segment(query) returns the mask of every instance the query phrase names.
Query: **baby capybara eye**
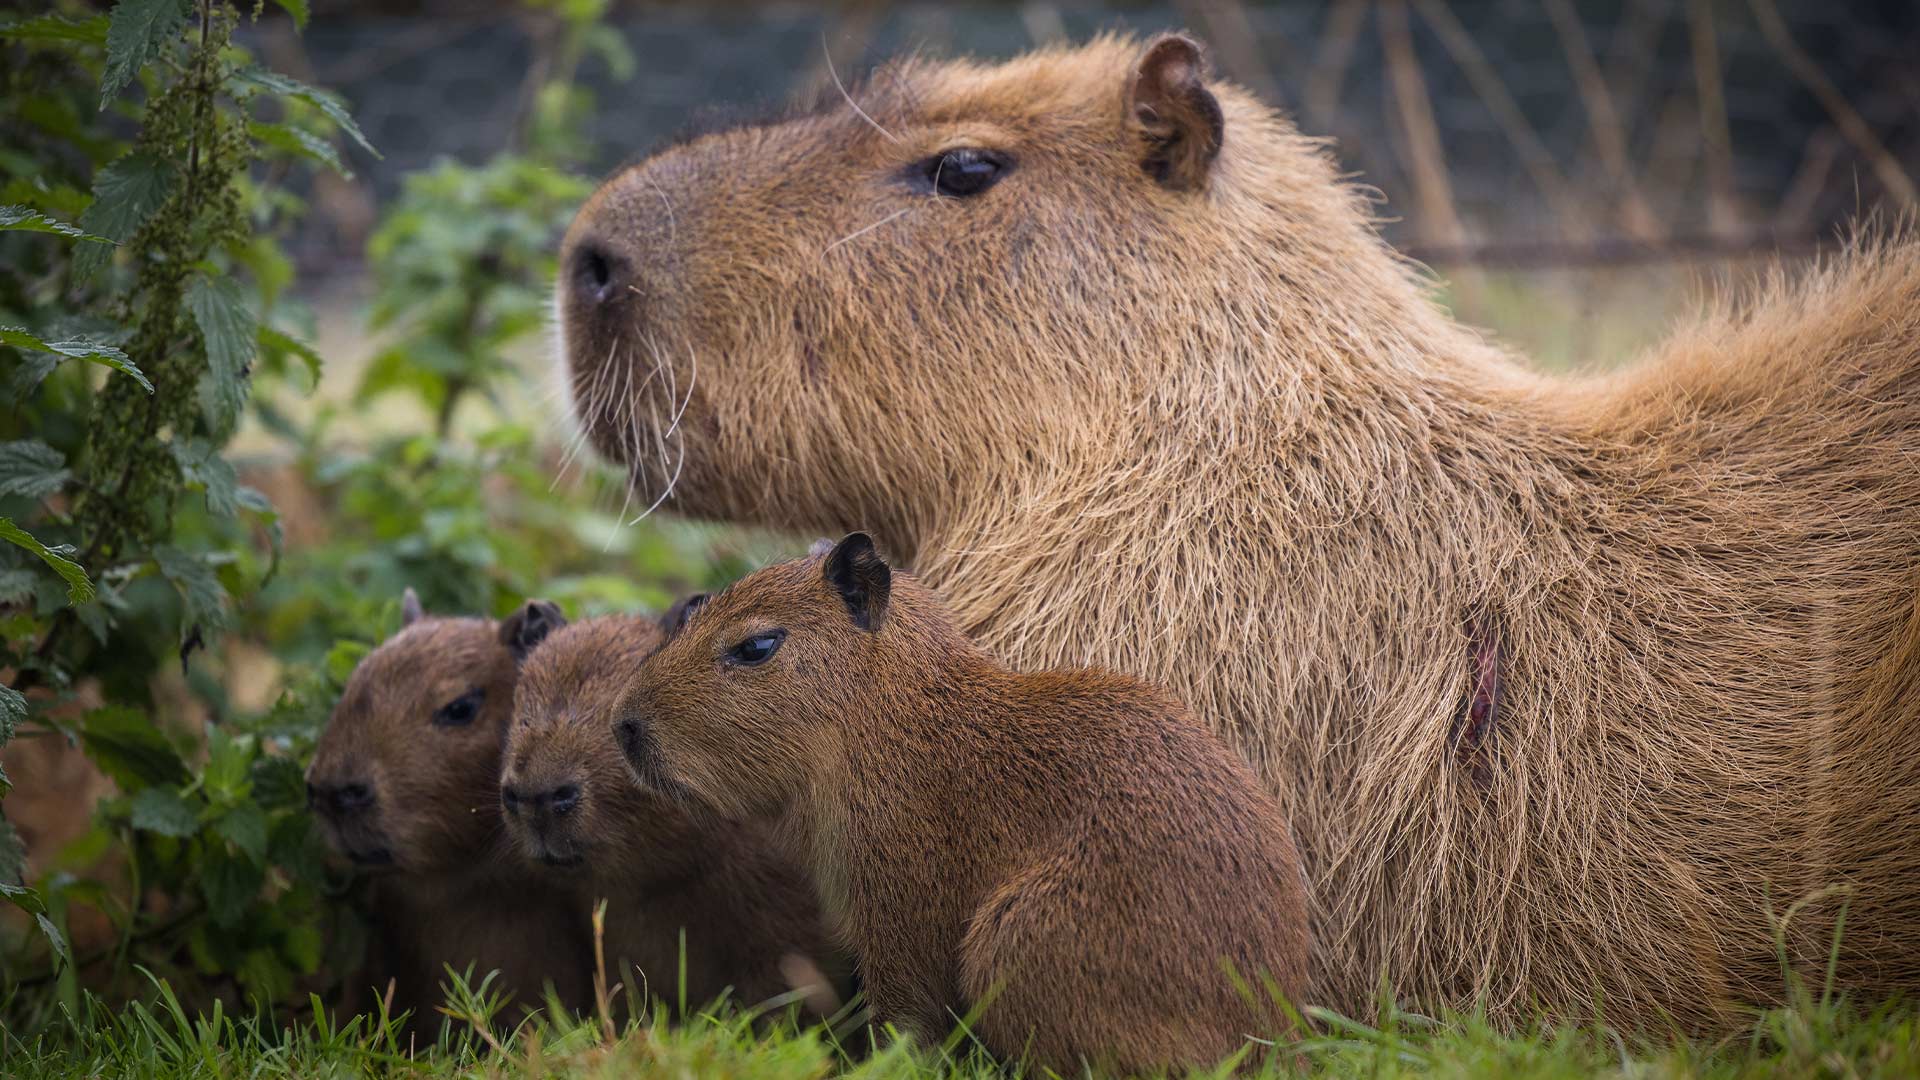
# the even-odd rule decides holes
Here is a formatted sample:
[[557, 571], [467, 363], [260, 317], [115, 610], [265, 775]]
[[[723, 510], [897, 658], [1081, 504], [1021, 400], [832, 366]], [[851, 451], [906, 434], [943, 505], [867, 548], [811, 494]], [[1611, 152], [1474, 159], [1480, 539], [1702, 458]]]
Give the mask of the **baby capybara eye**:
[[970, 148], [962, 148], [948, 151], [921, 161], [916, 167], [928, 188], [939, 195], [960, 198], [976, 195], [988, 189], [1011, 170], [1012, 162], [1008, 157], [994, 151]]
[[756, 666], [765, 662], [773, 656], [787, 637], [786, 630], [777, 630], [752, 636], [736, 644], [727, 654], [727, 662], [739, 666]]
[[484, 688], [475, 688], [448, 702], [439, 708], [433, 715], [432, 721], [435, 726], [451, 727], [469, 725], [476, 717], [485, 697]]

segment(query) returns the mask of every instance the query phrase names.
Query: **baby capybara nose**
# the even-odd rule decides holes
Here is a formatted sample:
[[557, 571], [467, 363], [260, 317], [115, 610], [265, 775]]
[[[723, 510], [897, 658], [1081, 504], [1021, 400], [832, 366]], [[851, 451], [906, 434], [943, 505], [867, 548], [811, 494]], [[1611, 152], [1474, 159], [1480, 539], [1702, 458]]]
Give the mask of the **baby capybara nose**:
[[563, 816], [573, 811], [580, 803], [581, 793], [579, 786], [573, 783], [564, 783], [547, 789], [530, 791], [512, 784], [503, 784], [501, 790], [502, 804], [507, 813], [517, 816], [524, 813], [537, 817], [550, 813], [556, 816]]
[[309, 781], [307, 785], [308, 800], [310, 808], [326, 816], [337, 819], [348, 817], [363, 811], [374, 804], [375, 798], [371, 787], [362, 782], [350, 782], [339, 784], [319, 784]]
[[599, 304], [605, 304], [618, 299], [627, 289], [630, 283], [630, 264], [627, 258], [614, 252], [606, 245], [592, 239], [579, 241], [572, 254], [570, 267], [574, 290], [580, 297]]

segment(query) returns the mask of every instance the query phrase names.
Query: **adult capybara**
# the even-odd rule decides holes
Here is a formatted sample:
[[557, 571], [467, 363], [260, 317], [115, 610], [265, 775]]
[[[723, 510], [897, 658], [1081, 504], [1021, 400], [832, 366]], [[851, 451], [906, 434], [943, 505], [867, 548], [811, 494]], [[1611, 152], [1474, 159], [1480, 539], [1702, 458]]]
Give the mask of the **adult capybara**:
[[1774, 934], [1785, 913], [1785, 960], [1817, 983], [1845, 908], [1835, 982], [1860, 993], [1920, 989], [1920, 549], [1920, 251], [1908, 238], [1872, 243], [1705, 320], [1615, 375], [1544, 376], [1449, 319], [1370, 225], [1367, 205], [1324, 148], [1240, 89], [1211, 80], [1192, 41], [1108, 38], [991, 65], [906, 61], [816, 108], [692, 139], [618, 173], [589, 200], [564, 242], [559, 306], [577, 410], [600, 448], [681, 513], [820, 531], [867, 526], [953, 604], [960, 627], [1020, 668], [1096, 663], [1170, 687], [1260, 771], [1296, 826], [1315, 901], [1315, 999], [1364, 1011], [1381, 977], [1414, 1003], [1484, 1004], [1496, 1019], [1601, 1009], [1613, 1022], [1710, 1028], [1783, 987]]
[[798, 866], [776, 853], [760, 829], [695, 818], [669, 800], [633, 785], [610, 727], [613, 707], [636, 669], [663, 639], [654, 619], [611, 615], [568, 624], [557, 606], [533, 600], [501, 623], [500, 639], [522, 664], [498, 787], [508, 829], [526, 856], [550, 868], [550, 878], [608, 901], [604, 955], [619, 977], [664, 1003], [703, 1006], [726, 992], [749, 1008], [798, 989], [818, 1012], [831, 1012], [835, 996], [826, 972], [837, 970], [813, 893]]
[[556, 887], [509, 843], [502, 830], [497, 782], [517, 675], [516, 663], [491, 619], [426, 617], [408, 590], [401, 631], [366, 656], [355, 669], [319, 741], [307, 777], [309, 801], [330, 843], [348, 859], [377, 873], [372, 895], [375, 937], [366, 980], [380, 994], [392, 980], [394, 1011], [411, 1010], [416, 1032], [436, 1027], [446, 964], [478, 980], [493, 969], [501, 973], [493, 988], [510, 992], [520, 1006], [538, 1007], [548, 982], [573, 1009], [590, 1006], [592, 959], [588, 898]]
[[1139, 1071], [1215, 1063], [1285, 1026], [1269, 993], [1300, 994], [1307, 969], [1305, 881], [1283, 814], [1250, 770], [1167, 694], [1127, 677], [1082, 669], [1023, 675], [1006, 669], [958, 631], [936, 595], [908, 575], [895, 573], [858, 532], [824, 553], [758, 571], [711, 599], [635, 677], [616, 714], [620, 743], [640, 783], [740, 821], [779, 821], [808, 866], [834, 923], [854, 949], [876, 1019], [935, 1042], [961, 1017], [990, 1052], [1071, 1075], [1087, 1064]]

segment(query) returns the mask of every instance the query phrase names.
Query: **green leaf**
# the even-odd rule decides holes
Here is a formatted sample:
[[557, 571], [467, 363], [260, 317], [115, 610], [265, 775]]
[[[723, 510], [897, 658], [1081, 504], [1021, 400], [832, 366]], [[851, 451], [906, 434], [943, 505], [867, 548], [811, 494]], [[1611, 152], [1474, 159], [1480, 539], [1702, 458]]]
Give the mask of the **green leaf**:
[[299, 358], [306, 366], [311, 382], [317, 386], [322, 370], [323, 362], [321, 356], [313, 347], [285, 332], [264, 324], [259, 327], [258, 340], [260, 347], [265, 350], [289, 353]]
[[83, 716], [79, 730], [82, 748], [86, 755], [125, 791], [134, 792], [155, 785], [180, 786], [191, 780], [189, 770], [176, 750], [144, 712], [122, 706], [110, 706], [90, 711]]
[[65, 963], [71, 963], [72, 959], [67, 943], [55, 924], [45, 915], [36, 913], [35, 918], [37, 925], [46, 937], [53, 952]]
[[200, 882], [213, 922], [220, 927], [229, 927], [238, 923], [257, 895], [264, 880], [264, 869], [246, 858], [237, 858], [215, 848], [211, 853], [200, 876]]
[[[80, 359], [109, 367], [132, 378], [150, 394], [154, 392], [154, 387], [144, 373], [117, 347], [84, 340], [47, 342], [19, 327], [0, 326], [0, 343], [33, 353], [45, 353], [59, 357]], [[37, 385], [37, 378], [32, 381]]]
[[256, 804], [266, 809], [297, 809], [305, 805], [304, 771], [298, 760], [290, 757], [268, 754], [263, 754], [252, 762], [249, 772], [252, 794]]
[[3, 745], [14, 737], [18, 724], [28, 717], [28, 702], [24, 695], [11, 687], [0, 685], [0, 745]]
[[268, 847], [268, 822], [264, 811], [252, 803], [242, 803], [228, 811], [216, 824], [214, 831], [231, 842], [255, 863], [264, 866]]
[[61, 235], [90, 242], [109, 244], [114, 242], [105, 237], [93, 235], [77, 227], [23, 205], [0, 206], [0, 231], [28, 231]]
[[257, 338], [255, 317], [247, 305], [239, 283], [229, 278], [200, 277], [187, 290], [186, 303], [200, 330], [205, 343], [209, 368], [208, 399], [203, 403], [209, 415], [210, 424], [218, 431], [230, 431], [246, 399], [248, 368], [254, 358]]
[[182, 640], [186, 641], [196, 630], [209, 642], [228, 624], [227, 593], [212, 568], [197, 555], [171, 547], [162, 547], [155, 550], [154, 558], [163, 576], [176, 586], [183, 599]]
[[56, 14], [46, 14], [9, 23], [0, 27], [0, 37], [21, 41], [75, 41], [104, 46], [108, 36], [109, 20], [105, 15], [79, 20]]
[[[39, 914], [45, 911], [44, 901], [34, 889], [0, 879], [0, 898], [4, 898], [14, 906], [31, 914]], [[0, 837], [0, 843], [6, 842], [4, 837]], [[18, 834], [12, 834], [16, 843]], [[4, 823], [0, 823], [0, 828], [5, 828]]]
[[136, 78], [139, 72], [159, 51], [169, 38], [176, 34], [185, 20], [186, 6], [179, 0], [119, 0], [112, 11], [106, 40], [107, 62], [102, 79], [101, 108], [105, 108], [112, 98]]
[[71, 480], [71, 473], [66, 469], [64, 455], [39, 439], [0, 442], [0, 498], [11, 495], [40, 500], [60, 490]]
[[309, 6], [307, 0], [275, 0], [276, 4], [291, 15], [298, 28], [305, 29], [309, 19]]
[[267, 531], [271, 556], [269, 565], [257, 587], [263, 589], [275, 576], [284, 553], [284, 530], [279, 514], [265, 494], [249, 486], [241, 486], [236, 489], [236, 502], [260, 519]]
[[66, 581], [69, 604], [80, 604], [92, 601], [95, 591], [83, 568], [65, 557], [73, 551], [71, 547], [63, 545], [58, 548], [49, 548], [17, 526], [10, 518], [0, 518], [0, 539], [8, 540], [36, 555]]
[[311, 105], [341, 128], [345, 133], [376, 159], [382, 156], [368, 141], [352, 117], [344, 100], [334, 93], [313, 87], [277, 72], [255, 66], [235, 70], [232, 77], [236, 82], [258, 88], [272, 94], [296, 99]]
[[192, 836], [199, 828], [198, 814], [194, 807], [176, 791], [169, 787], [155, 786], [140, 791], [131, 802], [132, 825], [137, 829], [178, 838]]
[[[4, 818], [0, 818], [0, 886], [7, 886], [26, 893], [37, 904], [39, 900], [30, 889], [22, 889], [19, 883], [25, 881], [26, 855], [24, 842], [15, 829]], [[8, 893], [9, 898], [18, 906], [25, 906], [16, 893]]]
[[250, 734], [232, 735], [224, 727], [209, 727], [207, 744], [208, 758], [201, 775], [203, 786], [211, 799], [222, 805], [230, 805], [246, 798], [250, 793], [250, 767], [254, 756], [255, 742]]
[[185, 438], [174, 441], [170, 449], [186, 483], [204, 491], [207, 510], [218, 517], [233, 517], [239, 510], [237, 473], [232, 464], [220, 456], [218, 447], [204, 440]]
[[259, 142], [287, 153], [314, 161], [326, 166], [348, 179], [353, 178], [353, 173], [342, 160], [337, 150], [329, 140], [306, 130], [287, 124], [253, 121], [248, 124], [249, 134]]
[[[79, 224], [82, 229], [116, 242], [124, 242], [133, 236], [168, 199], [179, 171], [171, 162], [145, 152], [132, 152], [103, 167], [96, 173], [93, 188], [94, 200], [80, 217]], [[83, 275], [89, 275], [106, 263], [109, 249], [96, 245], [79, 250], [75, 258], [75, 269]]]

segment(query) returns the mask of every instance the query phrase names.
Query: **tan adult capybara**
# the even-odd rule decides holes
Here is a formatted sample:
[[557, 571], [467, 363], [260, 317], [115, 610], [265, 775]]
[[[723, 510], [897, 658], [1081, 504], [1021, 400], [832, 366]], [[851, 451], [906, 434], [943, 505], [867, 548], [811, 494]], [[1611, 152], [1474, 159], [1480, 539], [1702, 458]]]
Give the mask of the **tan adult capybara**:
[[588, 899], [557, 886], [510, 844], [503, 832], [497, 783], [518, 668], [492, 619], [425, 617], [409, 589], [400, 631], [359, 662], [319, 741], [307, 777], [309, 801], [331, 845], [353, 862], [374, 871], [375, 939], [365, 980], [379, 994], [392, 979], [394, 1011], [411, 1010], [415, 1032], [437, 1028], [446, 965], [479, 979], [498, 969], [494, 989], [511, 992], [517, 1006], [540, 1007], [548, 982], [571, 1008], [591, 1007], [592, 955]]
[[498, 785], [508, 829], [524, 853], [573, 889], [609, 900], [604, 941], [606, 960], [638, 989], [669, 1005], [703, 1006], [727, 993], [748, 1008], [798, 989], [816, 1013], [830, 1013], [838, 1002], [827, 972], [838, 970], [813, 893], [799, 867], [776, 852], [762, 830], [695, 818], [671, 801], [633, 784], [611, 730], [611, 711], [634, 672], [663, 640], [659, 624], [646, 617], [607, 616], [570, 624], [551, 603], [534, 600], [501, 623], [500, 640], [522, 661], [513, 718]]
[[621, 747], [641, 784], [739, 821], [778, 821], [804, 860], [838, 930], [853, 947], [876, 1019], [936, 1043], [961, 1017], [990, 1052], [1072, 1075], [1086, 1064], [1135, 1072], [1215, 1063], [1284, 1028], [1269, 987], [1297, 999], [1308, 970], [1304, 872], [1278, 804], [1230, 749], [1166, 693], [1127, 677], [1085, 669], [1023, 674], [1008, 670], [960, 633], [937, 596], [907, 574], [896, 574], [859, 532], [823, 553], [758, 571], [713, 598], [635, 675], [615, 721]]
[[818, 108], [685, 141], [615, 175], [586, 204], [564, 243], [559, 307], [576, 408], [599, 448], [684, 514], [827, 532], [866, 525], [952, 602], [960, 627], [1020, 668], [1097, 663], [1170, 687], [1260, 771], [1293, 820], [1313, 884], [1316, 1000], [1365, 1011], [1380, 978], [1419, 1005], [1483, 1003], [1496, 1019], [1602, 1010], [1615, 1023], [1712, 1028], [1783, 987], [1773, 930], [1787, 908], [1786, 960], [1817, 983], [1845, 905], [1836, 984], [1865, 994], [1920, 989], [1920, 469], [1920, 249], [1905, 235], [1856, 249], [1700, 322], [1624, 371], [1604, 376], [1544, 376], [1447, 318], [1417, 274], [1376, 237], [1362, 192], [1343, 182], [1326, 147], [1236, 87], [1210, 80], [1190, 40], [1106, 38], [998, 64], [902, 62]]

